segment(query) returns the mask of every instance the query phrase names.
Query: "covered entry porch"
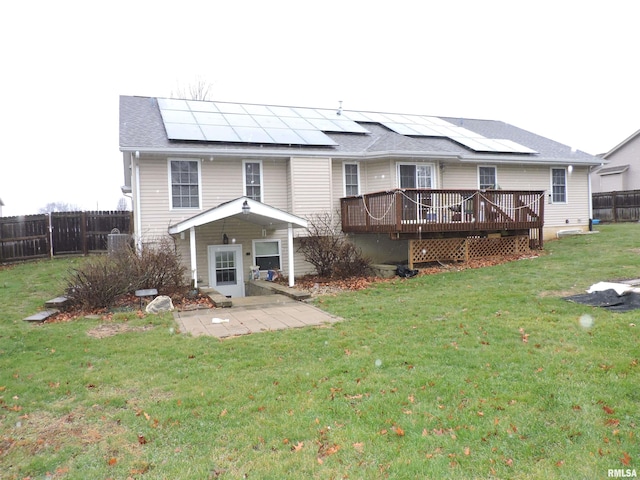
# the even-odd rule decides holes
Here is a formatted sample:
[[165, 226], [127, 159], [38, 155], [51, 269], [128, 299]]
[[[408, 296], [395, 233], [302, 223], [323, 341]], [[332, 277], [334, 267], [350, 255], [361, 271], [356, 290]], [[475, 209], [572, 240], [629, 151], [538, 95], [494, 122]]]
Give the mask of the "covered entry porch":
[[[253, 264], [265, 269], [276, 264], [280, 270], [287, 263], [283, 273], [287, 275], [290, 287], [295, 284], [294, 245], [294, 228], [307, 228], [307, 220], [282, 210], [245, 197], [241, 197], [225, 203], [170, 226], [168, 232], [188, 242], [190, 277], [195, 288], [208, 281], [208, 286], [229, 297], [245, 296], [244, 283], [249, 278], [250, 268]], [[264, 256], [259, 257], [257, 250], [265, 250]], [[234, 234], [233, 229], [244, 232], [238, 235]], [[271, 260], [268, 255], [274, 255]]]

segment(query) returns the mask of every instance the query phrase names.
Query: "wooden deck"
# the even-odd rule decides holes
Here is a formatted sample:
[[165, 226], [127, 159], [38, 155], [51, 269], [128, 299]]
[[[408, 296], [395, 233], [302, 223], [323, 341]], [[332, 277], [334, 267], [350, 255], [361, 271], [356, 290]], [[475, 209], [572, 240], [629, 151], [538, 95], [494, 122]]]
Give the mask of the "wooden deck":
[[528, 234], [532, 248], [542, 248], [545, 198], [544, 191], [495, 190], [397, 189], [392, 191], [378, 192], [341, 199], [342, 230], [346, 233], [388, 233], [393, 238], [430, 238], [481, 236], [497, 233], [505, 235]]

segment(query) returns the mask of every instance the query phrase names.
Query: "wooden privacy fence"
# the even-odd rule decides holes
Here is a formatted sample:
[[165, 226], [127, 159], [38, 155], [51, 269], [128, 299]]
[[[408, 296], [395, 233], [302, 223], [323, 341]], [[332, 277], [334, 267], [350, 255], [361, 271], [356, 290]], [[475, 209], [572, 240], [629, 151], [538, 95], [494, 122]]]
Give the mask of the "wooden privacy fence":
[[47, 214], [7, 217], [0, 217], [0, 262], [4, 263], [39, 258], [45, 258], [57, 255], [82, 254], [97, 252], [107, 252], [109, 236], [115, 228], [122, 234], [132, 234], [132, 212], [126, 211], [93, 211], [91, 212], [55, 212]]
[[640, 190], [631, 190], [627, 191], [609, 192], [592, 193], [593, 218], [605, 222], [631, 222], [640, 220]]

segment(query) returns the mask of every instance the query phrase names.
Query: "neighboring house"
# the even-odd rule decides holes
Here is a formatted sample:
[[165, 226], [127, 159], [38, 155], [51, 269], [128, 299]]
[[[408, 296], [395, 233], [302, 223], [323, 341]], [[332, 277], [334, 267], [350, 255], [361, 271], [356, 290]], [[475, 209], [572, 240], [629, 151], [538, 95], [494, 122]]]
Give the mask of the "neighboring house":
[[595, 169], [591, 175], [591, 180], [593, 193], [633, 190], [640, 190], [640, 129], [632, 135], [606, 153], [602, 155], [603, 162], [599, 168]]
[[120, 96], [120, 143], [125, 173], [123, 191], [133, 198], [135, 233], [138, 242], [149, 242], [169, 233], [190, 266], [192, 281], [198, 286], [210, 286], [229, 296], [242, 296], [253, 265], [263, 272], [280, 269], [293, 285], [295, 276], [314, 271], [298, 251], [298, 239], [315, 215], [335, 215], [350, 239], [376, 263], [406, 261], [417, 239], [461, 237], [486, 238], [523, 234], [538, 246], [564, 228], [587, 230], [590, 216], [589, 172], [601, 159], [499, 121], [216, 102]]

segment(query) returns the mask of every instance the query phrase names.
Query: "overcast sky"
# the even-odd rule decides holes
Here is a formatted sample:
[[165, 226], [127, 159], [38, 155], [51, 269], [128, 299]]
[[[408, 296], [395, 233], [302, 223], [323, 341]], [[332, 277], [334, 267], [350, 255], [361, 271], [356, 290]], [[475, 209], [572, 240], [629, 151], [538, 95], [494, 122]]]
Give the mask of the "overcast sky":
[[7, 1], [0, 20], [2, 101], [0, 113], [3, 154], [0, 172], [0, 193], [4, 215], [33, 214], [50, 202], [72, 203], [83, 209], [115, 209], [122, 194], [122, 157], [118, 148], [118, 95], [169, 96], [201, 79], [211, 85], [211, 100], [333, 108], [341, 101], [347, 109], [501, 120], [592, 154], [605, 153], [640, 129], [638, 88], [640, 84], [638, 12], [635, 2], [619, 0], [437, 0], [213, 1], [107, 1]]

